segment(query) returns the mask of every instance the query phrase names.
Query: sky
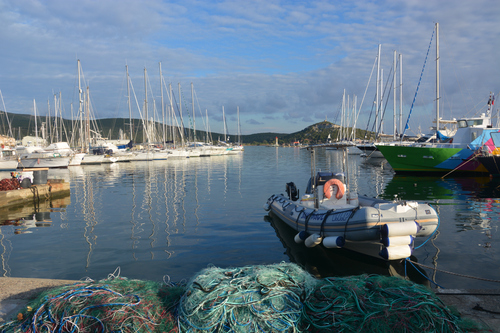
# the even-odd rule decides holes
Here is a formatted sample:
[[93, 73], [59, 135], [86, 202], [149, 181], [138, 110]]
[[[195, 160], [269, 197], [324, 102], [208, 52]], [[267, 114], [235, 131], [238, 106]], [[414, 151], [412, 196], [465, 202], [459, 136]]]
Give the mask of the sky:
[[[131, 94], [133, 119], [142, 116], [146, 80], [148, 88], [148, 116], [161, 119], [161, 94], [167, 104], [168, 85], [172, 84], [175, 103], [182, 101], [183, 125], [223, 133], [223, 114], [229, 135], [238, 133], [238, 108], [241, 134], [273, 132], [291, 134], [323, 120], [371, 130], [373, 126], [377, 71], [376, 60], [380, 44], [381, 86], [386, 87], [381, 104], [385, 110], [382, 127], [385, 134], [393, 134], [394, 104], [392, 79], [394, 52], [403, 59], [397, 66], [397, 114], [401, 98], [403, 114], [402, 121], [405, 125], [410, 111], [408, 135], [428, 132], [436, 113], [436, 43], [435, 24], [439, 23], [440, 116], [445, 119], [476, 115], [485, 111], [489, 95], [500, 93], [500, 2], [496, 0], [454, 0], [316, 1], [262, 0], [205, 1], [191, 0], [173, 1], [151, 0], [0, 0], [0, 73], [1, 109], [11, 113], [34, 114], [35, 103], [38, 115], [54, 114], [54, 95], [61, 102], [63, 118], [71, 119], [78, 110], [78, 90], [77, 59], [81, 62], [83, 87], [89, 87], [93, 113], [96, 118], [128, 118], [126, 65], [133, 89]], [[400, 67], [402, 71], [402, 99], [399, 93]], [[160, 62], [164, 84], [160, 84]], [[192, 94], [194, 98], [194, 116], [192, 110]], [[347, 112], [341, 113], [343, 103]]]

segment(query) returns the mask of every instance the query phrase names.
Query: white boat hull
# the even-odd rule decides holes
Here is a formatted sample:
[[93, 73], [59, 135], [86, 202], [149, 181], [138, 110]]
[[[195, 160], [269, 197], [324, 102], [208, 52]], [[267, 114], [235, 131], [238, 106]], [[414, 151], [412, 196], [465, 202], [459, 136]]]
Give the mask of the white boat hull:
[[68, 168], [69, 164], [70, 157], [64, 157], [55, 157], [33, 158], [21, 158], [18, 167], [21, 168]]
[[12, 159], [8, 160], [0, 160], [0, 171], [12, 171], [16, 170], [18, 166], [18, 162], [17, 159]]

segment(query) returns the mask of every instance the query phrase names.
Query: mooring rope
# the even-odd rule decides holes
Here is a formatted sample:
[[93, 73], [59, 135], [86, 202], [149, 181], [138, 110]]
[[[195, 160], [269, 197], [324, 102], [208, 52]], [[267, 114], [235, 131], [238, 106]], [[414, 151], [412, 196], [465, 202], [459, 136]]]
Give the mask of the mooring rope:
[[500, 280], [489, 279], [485, 278], [477, 277], [472, 276], [448, 271], [435, 268], [434, 267], [425, 265], [411, 260], [407, 258], [406, 259], [406, 260], [412, 263], [420, 266], [426, 268], [449, 274], [463, 277], [480, 280], [491, 282], [500, 283]]

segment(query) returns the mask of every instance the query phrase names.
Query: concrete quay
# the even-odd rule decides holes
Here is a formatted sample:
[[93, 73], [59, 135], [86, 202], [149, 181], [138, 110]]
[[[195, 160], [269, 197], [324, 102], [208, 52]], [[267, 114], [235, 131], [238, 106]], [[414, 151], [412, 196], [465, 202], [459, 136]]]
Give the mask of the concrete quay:
[[[500, 332], [500, 289], [474, 290], [441, 289], [435, 291], [437, 296], [450, 308], [456, 309], [464, 318], [468, 318], [489, 328], [490, 332]], [[24, 278], [0, 277], [0, 325], [16, 318], [17, 314], [25, 310], [30, 301], [36, 298], [39, 294], [45, 290], [58, 287], [62, 285], [70, 285], [80, 281], [66, 280], [40, 279]]]
[[47, 181], [47, 184], [33, 185], [29, 187], [16, 190], [0, 191], [0, 210], [8, 208], [13, 208], [23, 206], [28, 203], [39, 203], [46, 200], [55, 198], [66, 197], [70, 195], [70, 184], [61, 180], [52, 179]]

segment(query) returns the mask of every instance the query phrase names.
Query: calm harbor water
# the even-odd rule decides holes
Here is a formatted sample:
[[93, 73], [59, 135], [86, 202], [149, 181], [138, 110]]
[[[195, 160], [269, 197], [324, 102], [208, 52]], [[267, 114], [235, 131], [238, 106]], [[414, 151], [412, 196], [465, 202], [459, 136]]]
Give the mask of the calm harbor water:
[[[318, 276], [369, 273], [391, 274], [392, 267], [338, 250], [306, 249], [290, 242], [293, 232], [267, 216], [263, 206], [270, 194], [285, 192], [285, 183], [294, 181], [302, 195], [311, 173], [310, 152], [296, 148], [246, 147], [243, 154], [180, 160], [123, 163], [107, 165], [72, 167], [66, 170], [50, 170], [48, 178], [63, 178], [71, 181], [71, 196], [37, 206], [27, 205], [22, 209], [2, 213], [0, 217], [0, 276], [66, 279], [105, 279], [111, 273], [130, 278], [160, 281], [166, 279], [177, 281], [188, 279], [207, 266], [228, 267], [269, 264], [287, 261], [297, 262]], [[396, 176], [384, 159], [371, 159], [349, 154], [349, 175], [351, 187], [357, 189], [359, 193], [389, 199], [421, 200], [432, 203], [440, 214], [440, 226], [434, 237], [414, 252], [414, 260], [431, 268], [424, 268], [425, 275], [443, 288], [498, 288], [498, 283], [489, 280], [500, 280], [499, 220], [500, 208], [500, 182], [486, 177], [455, 178], [451, 176], [444, 178]], [[316, 168], [324, 170], [340, 170], [342, 155], [340, 151], [320, 149], [316, 154]], [[1, 178], [7, 178], [9, 173], [1, 173]]]

